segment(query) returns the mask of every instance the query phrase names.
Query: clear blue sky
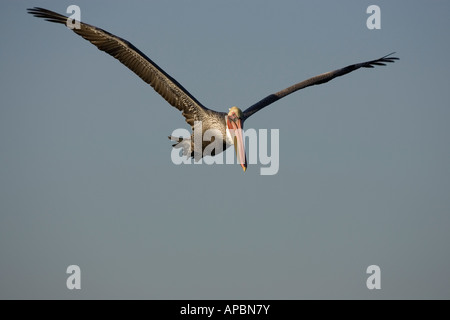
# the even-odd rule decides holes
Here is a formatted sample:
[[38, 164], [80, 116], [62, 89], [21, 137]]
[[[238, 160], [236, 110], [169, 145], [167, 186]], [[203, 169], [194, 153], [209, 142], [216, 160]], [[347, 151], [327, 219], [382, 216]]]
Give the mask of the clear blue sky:
[[[446, 1], [192, 1], [4, 1], [0, 15], [1, 48], [0, 55], [0, 298], [272, 299], [339, 298], [343, 299], [450, 298], [450, 229], [450, 114], [448, 17], [450, 3]], [[324, 85], [305, 89], [281, 100], [246, 121], [247, 128], [280, 130], [280, 169], [276, 176], [259, 176], [260, 165], [251, 165], [245, 174], [238, 165], [175, 165], [170, 161], [171, 145], [166, 136], [179, 127], [189, 128], [178, 110], [169, 106], [154, 90], [117, 61], [65, 28], [27, 15], [27, 7], [40, 6], [63, 13], [70, 4], [80, 5], [82, 20], [129, 40], [175, 78], [205, 105], [222, 112], [235, 105], [243, 109], [269, 94], [314, 75], [396, 51], [401, 60], [386, 67], [357, 71]], [[81, 266], [81, 291], [66, 289], [66, 267], [73, 264]], [[366, 287], [366, 267], [375, 264], [381, 267], [381, 290], [369, 291]], [[381, 30], [366, 29], [366, 8], [373, 3], [381, 7]]]

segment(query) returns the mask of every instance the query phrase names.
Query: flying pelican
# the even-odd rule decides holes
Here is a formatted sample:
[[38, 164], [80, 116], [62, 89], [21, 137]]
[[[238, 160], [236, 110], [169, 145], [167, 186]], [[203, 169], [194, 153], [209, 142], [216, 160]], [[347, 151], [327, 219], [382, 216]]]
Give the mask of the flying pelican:
[[[311, 86], [325, 83], [333, 79], [361, 68], [372, 68], [376, 66], [383, 66], [387, 63], [392, 63], [400, 59], [389, 54], [378, 59], [355, 64], [339, 69], [318, 75], [293, 85], [285, 89], [269, 95], [243, 111], [235, 106], [231, 107], [227, 113], [214, 111], [205, 107], [180, 84], [137, 48], [129, 42], [104, 30], [80, 21], [79, 28], [72, 28], [74, 32], [90, 42], [100, 50], [105, 52], [117, 59], [150, 85], [170, 104], [181, 111], [187, 123], [191, 125], [192, 134], [190, 139], [186, 139], [169, 136], [169, 139], [177, 142], [173, 147], [183, 148], [183, 153], [189, 155], [197, 161], [203, 157], [203, 151], [210, 142], [206, 142], [201, 139], [202, 145], [195, 145], [195, 132], [201, 131], [202, 136], [209, 129], [217, 130], [221, 134], [224, 151], [229, 146], [234, 145], [238, 160], [245, 172], [247, 165], [242, 133], [244, 121], [255, 113], [278, 100], [298, 90]], [[36, 7], [28, 9], [28, 13], [51, 22], [66, 25], [70, 18], [43, 8]]]

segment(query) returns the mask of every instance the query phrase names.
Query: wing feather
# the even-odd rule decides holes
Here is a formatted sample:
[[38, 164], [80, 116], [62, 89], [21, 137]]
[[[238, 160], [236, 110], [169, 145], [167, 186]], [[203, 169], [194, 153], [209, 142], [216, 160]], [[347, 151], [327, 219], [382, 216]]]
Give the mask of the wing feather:
[[316, 76], [293, 85], [285, 89], [270, 95], [261, 100], [250, 107], [244, 111], [244, 119], [249, 117], [258, 111], [280, 99], [290, 94], [299, 90], [310, 86], [322, 84], [327, 82], [337, 77], [339, 77], [361, 68], [374, 68], [374, 66], [384, 66], [388, 63], [393, 63], [400, 58], [390, 56], [396, 53], [392, 53], [378, 59], [356, 64], [350, 65], [346, 67], [325, 73]]
[[[112, 34], [104, 30], [88, 24], [80, 22], [80, 29], [73, 28], [73, 31], [96, 46], [98, 49], [107, 53], [118, 60], [130, 69], [144, 81], [152, 86], [156, 92], [160, 94], [163, 98], [173, 106], [180, 110], [188, 123], [190, 123], [201, 118], [207, 108], [205, 107], [196, 99], [179, 83], [162, 69], [155, 63], [132, 44], [126, 40]], [[65, 25], [68, 17], [43, 8], [36, 7], [27, 10], [28, 12], [36, 17], [42, 18], [48, 21]]]

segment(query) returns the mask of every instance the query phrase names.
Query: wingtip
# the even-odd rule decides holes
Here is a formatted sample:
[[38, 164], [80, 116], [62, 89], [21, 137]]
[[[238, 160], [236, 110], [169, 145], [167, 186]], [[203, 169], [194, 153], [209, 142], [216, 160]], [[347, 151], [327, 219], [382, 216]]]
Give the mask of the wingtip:
[[[388, 54], [383, 57], [382, 58], [382, 59], [393, 60], [400, 60], [400, 58], [396, 57], [390, 57], [395, 54], [396, 54], [396, 52], [392, 52]], [[394, 61], [390, 61], [388, 62], [392, 62]]]

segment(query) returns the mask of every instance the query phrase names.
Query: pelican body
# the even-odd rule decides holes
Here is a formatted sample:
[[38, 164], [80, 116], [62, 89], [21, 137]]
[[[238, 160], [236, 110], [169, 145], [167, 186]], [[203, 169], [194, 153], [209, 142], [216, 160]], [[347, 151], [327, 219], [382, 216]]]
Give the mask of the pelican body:
[[[149, 84], [171, 105], [181, 111], [187, 123], [191, 125], [192, 134], [190, 139], [168, 136], [171, 140], [177, 142], [173, 147], [182, 148], [185, 155], [192, 157], [197, 161], [203, 157], [205, 149], [212, 141], [201, 141], [201, 146], [194, 137], [200, 133], [202, 138], [209, 129], [220, 133], [214, 137], [221, 137], [219, 143], [223, 144], [223, 151], [231, 145], [235, 147], [238, 162], [246, 172], [247, 164], [243, 135], [243, 129], [245, 120], [255, 113], [278, 100], [292, 93], [304, 88], [325, 83], [333, 79], [361, 68], [371, 68], [395, 62], [398, 58], [392, 57], [392, 53], [377, 59], [347, 66], [343, 68], [321, 74], [298, 83], [268, 96], [243, 111], [237, 107], [231, 107], [227, 112], [218, 112], [205, 107], [180, 84], [143, 53], [128, 41], [92, 25], [77, 21], [78, 28], [70, 29], [100, 49], [118, 60], [136, 74], [144, 81]], [[65, 16], [43, 8], [36, 7], [28, 9], [28, 13], [51, 22], [65, 25], [71, 19]], [[211, 155], [215, 155], [216, 151], [212, 150]]]

